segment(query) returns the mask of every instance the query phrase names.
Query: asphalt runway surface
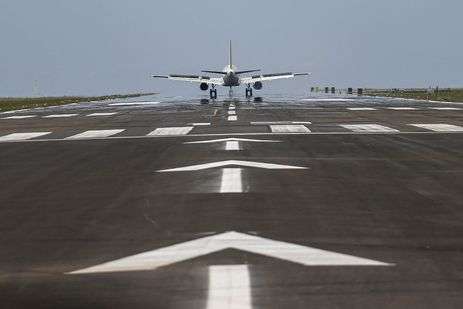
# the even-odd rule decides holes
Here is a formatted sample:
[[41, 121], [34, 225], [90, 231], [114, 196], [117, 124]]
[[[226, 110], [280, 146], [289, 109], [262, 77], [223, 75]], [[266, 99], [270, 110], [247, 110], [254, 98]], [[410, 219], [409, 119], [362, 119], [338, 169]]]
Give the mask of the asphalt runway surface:
[[206, 103], [199, 100], [148, 98], [144, 101], [86, 103], [0, 114], [0, 308], [241, 308], [463, 308], [463, 104], [446, 104], [362, 97], [271, 98], [257, 102], [234, 99]]

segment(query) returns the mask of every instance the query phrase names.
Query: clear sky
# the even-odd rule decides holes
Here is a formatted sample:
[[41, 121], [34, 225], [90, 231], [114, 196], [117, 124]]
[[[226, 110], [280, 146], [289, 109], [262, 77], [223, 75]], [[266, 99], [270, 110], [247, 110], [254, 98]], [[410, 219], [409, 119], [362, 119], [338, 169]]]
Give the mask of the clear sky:
[[209, 0], [192, 1], [188, 0], [82, 0], [76, 1], [54, 0], [0, 0], [0, 96], [43, 95], [100, 94], [140, 91], [160, 91], [164, 93], [199, 93], [198, 86], [150, 79], [151, 73], [197, 73], [202, 69], [222, 69], [227, 63], [228, 40], [233, 39], [235, 52], [234, 59], [240, 69], [262, 68], [266, 72], [293, 71], [308, 71], [313, 73], [313, 78], [294, 81], [276, 81], [270, 86], [277, 91], [290, 91], [304, 89], [311, 85], [321, 85], [379, 87], [425, 87], [438, 84], [442, 86], [463, 86], [463, 60], [462, 20], [463, 0], [325, 0], [321, 1], [299, 0], [235, 0], [231, 1]]

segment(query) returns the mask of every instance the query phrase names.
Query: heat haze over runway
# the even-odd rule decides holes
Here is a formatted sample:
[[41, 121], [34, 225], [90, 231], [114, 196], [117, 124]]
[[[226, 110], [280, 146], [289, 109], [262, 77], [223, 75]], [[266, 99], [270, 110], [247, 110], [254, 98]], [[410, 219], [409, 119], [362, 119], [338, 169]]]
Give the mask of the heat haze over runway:
[[224, 98], [208, 102], [198, 99], [147, 97], [142, 100], [86, 103], [0, 114], [0, 261], [0, 301], [5, 308], [37, 307], [42, 308], [274, 308], [457, 308], [463, 305], [461, 238], [463, 231], [463, 104], [447, 104], [352, 96], [327, 96], [295, 97], [282, 95], [265, 97], [260, 101]]

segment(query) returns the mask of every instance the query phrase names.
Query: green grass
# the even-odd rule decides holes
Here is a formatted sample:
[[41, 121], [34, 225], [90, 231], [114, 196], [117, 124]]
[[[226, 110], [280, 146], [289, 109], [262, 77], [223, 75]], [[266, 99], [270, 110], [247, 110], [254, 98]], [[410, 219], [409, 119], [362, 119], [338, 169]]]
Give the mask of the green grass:
[[389, 97], [400, 98], [416, 99], [421, 100], [428, 100], [448, 102], [463, 102], [463, 89], [448, 89], [446, 88], [434, 93], [428, 93], [426, 89], [395, 90], [394, 89], [382, 90], [366, 90], [365, 94], [369, 95]]
[[23, 109], [52, 106], [64, 105], [74, 103], [93, 101], [101, 101], [117, 99], [122, 99], [153, 95], [158, 93], [136, 93], [134, 94], [121, 94], [101, 96], [84, 97], [78, 96], [52, 97], [41, 97], [33, 98], [27, 97], [21, 98], [17, 97], [11, 98], [0, 98], [0, 111], [5, 111]]

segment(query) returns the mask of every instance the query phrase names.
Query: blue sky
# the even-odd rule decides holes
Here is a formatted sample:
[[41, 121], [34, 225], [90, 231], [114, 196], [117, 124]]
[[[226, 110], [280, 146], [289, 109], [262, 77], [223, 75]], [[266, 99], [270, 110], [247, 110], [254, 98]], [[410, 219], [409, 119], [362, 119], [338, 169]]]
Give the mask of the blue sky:
[[463, 86], [463, 42], [461, 38], [463, 2], [456, 0], [433, 1], [427, 0], [376, 0], [274, 1], [254, 0], [217, 1], [96, 0], [64, 1], [60, 0], [17, 0], [0, 2], [0, 35], [2, 42], [0, 49], [0, 96], [19, 96], [36, 94], [35, 85], [41, 95], [101, 94], [140, 91], [158, 91], [172, 94], [199, 93], [198, 86], [150, 79], [150, 73], [196, 73], [203, 69], [222, 69], [227, 61], [228, 39], [234, 41], [234, 59], [239, 68], [261, 68], [266, 72], [295, 71], [308, 71], [313, 73], [312, 78], [293, 81], [277, 81], [268, 86], [278, 92], [302, 91], [313, 85], [333, 85], [339, 87], [426, 87], [430, 85]]

